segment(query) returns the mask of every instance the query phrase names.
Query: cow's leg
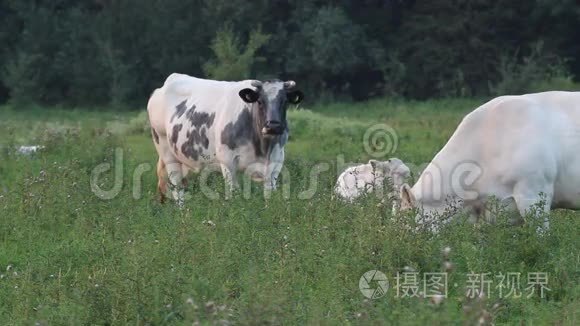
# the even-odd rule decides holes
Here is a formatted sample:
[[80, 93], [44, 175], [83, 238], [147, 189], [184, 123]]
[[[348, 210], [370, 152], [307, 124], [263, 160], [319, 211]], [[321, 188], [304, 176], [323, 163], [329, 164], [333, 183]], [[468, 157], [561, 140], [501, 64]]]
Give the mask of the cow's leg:
[[160, 193], [160, 199], [162, 203], [168, 190], [170, 191], [172, 196], [177, 202], [180, 207], [182, 207], [184, 202], [184, 191], [182, 185], [183, 178], [182, 165], [171, 152], [171, 147], [167, 138], [164, 134], [154, 130], [158, 137], [154, 137], [154, 143], [159, 156], [157, 167], [158, 183], [158, 189]]
[[186, 166], [182, 164], [182, 183], [184, 188], [187, 189], [189, 186], [189, 181], [187, 177], [189, 173], [189, 168]]
[[184, 204], [185, 194], [184, 195], [183, 181], [182, 164], [176, 161], [170, 163], [166, 163], [166, 169], [169, 181], [169, 187], [171, 191], [172, 197], [176, 200], [179, 207], [182, 208]]
[[500, 201], [500, 206], [505, 212], [509, 214], [509, 223], [514, 226], [523, 224], [524, 221], [522, 217], [519, 212], [516, 201], [515, 200], [512, 196], [510, 196]]
[[269, 161], [265, 168], [266, 170], [264, 174], [264, 189], [266, 193], [276, 189], [277, 183], [277, 179], [282, 169], [285, 155], [283, 150], [279, 144], [275, 145], [270, 154]]
[[230, 199], [234, 190], [238, 189], [239, 186], [237, 180], [235, 167], [231, 166], [228, 166], [224, 164], [221, 164], [221, 170], [223, 177], [224, 178], [226, 187], [225, 192], [225, 197], [226, 199]]
[[[159, 155], [159, 159], [157, 169], [158, 176], [163, 175], [164, 179], [160, 178], [158, 185], [159, 190], [165, 192], [170, 191], [172, 196], [177, 202], [180, 207], [183, 207], [184, 200], [185, 198], [183, 186], [183, 166], [173, 154], [171, 150], [171, 146], [167, 137], [164, 133], [158, 132], [159, 138], [154, 139], [156, 149]], [[170, 181], [168, 184], [166, 180]]]
[[471, 205], [470, 216], [469, 221], [475, 224], [475, 223], [484, 222], [493, 224], [497, 222], [497, 217], [499, 213], [505, 214], [509, 219], [509, 223], [512, 225], [516, 225], [523, 220], [520, 214], [516, 203], [514, 197], [510, 195], [511, 196], [504, 197], [500, 200], [496, 202], [486, 201], [477, 202]]
[[532, 179], [528, 180], [523, 180], [516, 183], [514, 190], [513, 197], [519, 212], [523, 216], [532, 211], [532, 207], [542, 202], [541, 210], [540, 212], [534, 211], [535, 213], [543, 215], [543, 230], [539, 229], [538, 232], [540, 233], [549, 229], [549, 221], [548, 217], [553, 197], [553, 185], [547, 183], [543, 178], [536, 180]]
[[164, 164], [162, 159], [160, 157], [158, 160], [157, 166], [158, 188], [159, 195], [159, 199], [161, 203], [164, 203], [165, 199], [165, 194], [167, 190], [167, 175], [165, 169], [165, 164]]

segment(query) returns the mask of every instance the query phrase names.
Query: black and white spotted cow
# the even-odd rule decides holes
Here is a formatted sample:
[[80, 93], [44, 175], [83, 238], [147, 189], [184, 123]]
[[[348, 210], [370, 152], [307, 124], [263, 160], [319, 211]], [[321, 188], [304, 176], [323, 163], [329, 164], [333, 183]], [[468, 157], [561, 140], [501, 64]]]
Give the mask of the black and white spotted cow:
[[302, 100], [304, 94], [296, 89], [295, 81], [267, 81], [247, 80], [236, 82], [215, 81], [197, 78], [182, 74], [174, 73], [167, 78], [163, 86], [154, 91], [148, 102], [148, 111], [154, 143], [159, 156], [157, 168], [158, 186], [162, 202], [168, 187], [180, 206], [184, 200], [183, 181], [189, 170], [197, 172], [206, 167], [219, 166], [230, 191], [238, 187], [236, 175], [237, 171], [244, 171], [252, 175], [252, 179], [264, 182], [264, 188], [268, 191], [276, 188], [276, 180], [282, 168], [284, 157], [284, 146], [287, 141], [289, 132], [286, 117], [287, 103], [296, 104]]

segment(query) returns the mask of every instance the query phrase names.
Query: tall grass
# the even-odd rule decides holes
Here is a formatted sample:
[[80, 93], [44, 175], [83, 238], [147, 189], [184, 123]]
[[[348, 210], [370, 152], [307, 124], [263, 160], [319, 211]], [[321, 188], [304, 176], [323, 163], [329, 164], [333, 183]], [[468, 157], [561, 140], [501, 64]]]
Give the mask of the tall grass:
[[[26, 158], [6, 150], [0, 160], [0, 321], [5, 325], [30, 324], [190, 324], [349, 324], [438, 325], [483, 323], [573, 325], [578, 323], [580, 223], [576, 212], [560, 211], [552, 213], [550, 233], [538, 237], [533, 220], [520, 227], [510, 227], [500, 215], [498, 224], [471, 225], [460, 219], [434, 234], [409, 228], [410, 216], [394, 216], [372, 195], [353, 206], [330, 199], [338, 167], [331, 163], [329, 171], [319, 173], [319, 189], [306, 201], [298, 196], [311, 186], [310, 172], [317, 162], [335, 162], [340, 155], [347, 161], [368, 160], [361, 141], [368, 126], [381, 122], [396, 129], [400, 144], [393, 155], [415, 163], [428, 161], [447, 139], [465, 112], [477, 105], [477, 100], [449, 100], [421, 103], [383, 100], [357, 105], [338, 104], [290, 112], [291, 134], [285, 165], [290, 175], [290, 197], [278, 190], [267, 202], [261, 195], [259, 185], [254, 185], [249, 199], [239, 195], [230, 200], [210, 200], [202, 194], [193, 177], [189, 190], [191, 196], [182, 211], [170, 202], [162, 205], [155, 200], [156, 182], [153, 170], [144, 174], [141, 197], [133, 198], [133, 173], [139, 164], [155, 165], [156, 155], [148, 132], [139, 131], [143, 114], [138, 117], [58, 112], [58, 122], [46, 121], [34, 112], [2, 112], [1, 124], [12, 129], [0, 139], [1, 144], [47, 143], [47, 150]], [[500, 298], [493, 282], [491, 292], [476, 300], [464, 297], [470, 273], [490, 273], [490, 277], [506, 272], [521, 272], [521, 287], [527, 286], [527, 272], [545, 272], [549, 275], [546, 297]], [[437, 304], [423, 298], [396, 297], [396, 273], [416, 271], [421, 278], [424, 273], [448, 271], [448, 298]], [[114, 163], [116, 147], [123, 149], [123, 187], [116, 198], [101, 201], [90, 189], [91, 171], [101, 163]], [[359, 278], [369, 270], [380, 270], [388, 276], [391, 286], [384, 297], [373, 300], [365, 298], [359, 290]], [[109, 172], [103, 174], [102, 188], [112, 188], [114, 176]], [[217, 174], [209, 182], [223, 195], [224, 183]], [[441, 249], [450, 247], [448, 259], [454, 266], [444, 269]]]

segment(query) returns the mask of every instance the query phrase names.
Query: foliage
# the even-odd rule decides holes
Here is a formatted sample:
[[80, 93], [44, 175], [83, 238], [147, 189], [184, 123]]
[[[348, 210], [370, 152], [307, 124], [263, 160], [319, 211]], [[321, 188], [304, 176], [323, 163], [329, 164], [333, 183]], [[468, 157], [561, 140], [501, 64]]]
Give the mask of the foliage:
[[40, 60], [39, 55], [31, 55], [21, 52], [15, 54], [14, 58], [10, 61], [8, 63], [5, 68], [4, 79], [7, 84], [11, 85], [12, 90], [11, 95], [13, 101], [20, 104], [24, 104], [41, 100], [41, 91], [38, 86], [38, 77], [35, 66], [36, 62]]
[[[580, 75], [580, 46], [577, 41], [580, 28], [580, 5], [575, 1], [495, 1], [435, 0], [431, 1], [373, 0], [358, 1], [296, 0], [271, 1], [213, 0], [149, 0], [29, 1], [5, 0], [0, 3], [0, 20], [5, 23], [0, 33], [0, 101], [31, 102], [47, 105], [62, 104], [70, 106], [112, 104], [117, 107], [143, 107], [151, 91], [160, 86], [168, 75], [174, 72], [219, 79], [260, 78], [295, 79], [314, 99], [332, 97], [360, 100], [386, 94], [418, 99], [453, 96], [486, 96], [503, 90], [532, 91], [535, 87], [520, 84], [531, 65], [525, 58], [557, 65], [559, 76], [554, 77], [552, 69], [534, 71], [534, 79], [578, 80]], [[541, 56], [534, 52], [538, 43], [544, 43]]]
[[208, 61], [204, 66], [204, 71], [207, 76], [213, 79], [220, 80], [239, 80], [251, 78], [251, 70], [255, 62], [260, 62], [266, 60], [262, 57], [257, 57], [256, 52], [269, 41], [270, 35], [263, 34], [260, 28], [251, 32], [247, 45], [242, 49], [239, 40], [230, 27], [227, 28], [219, 31], [212, 43], [211, 48], [216, 56], [216, 60]]
[[[498, 83], [491, 87], [491, 93], [496, 95], [513, 94], [519, 94], [528, 91], [567, 90], [567, 88], [573, 88], [570, 77], [566, 75], [563, 62], [558, 58], [544, 54], [544, 43], [539, 41], [533, 49], [529, 56], [525, 57], [519, 63], [517, 55], [511, 56], [503, 56], [501, 61], [499, 70], [500, 76]], [[556, 89], [551, 89], [556, 82], [560, 86]]]

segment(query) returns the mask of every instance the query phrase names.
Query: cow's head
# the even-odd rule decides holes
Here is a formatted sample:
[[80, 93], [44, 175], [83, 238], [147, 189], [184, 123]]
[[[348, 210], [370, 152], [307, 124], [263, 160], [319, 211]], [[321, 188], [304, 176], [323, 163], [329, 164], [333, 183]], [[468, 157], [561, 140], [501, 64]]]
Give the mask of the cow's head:
[[404, 183], [400, 188], [399, 196], [400, 202], [400, 207], [401, 211], [406, 211], [414, 208], [418, 208], [417, 200], [416, 199], [414, 195], [410, 186], [406, 183]]
[[258, 124], [262, 134], [268, 136], [281, 135], [287, 130], [286, 112], [288, 103], [297, 104], [301, 102], [303, 98], [303, 93], [296, 89], [296, 83], [293, 81], [286, 81], [274, 80], [262, 82], [256, 81], [252, 81], [252, 85], [255, 89], [249, 88], [245, 88], [239, 91], [239, 95], [244, 102], [249, 103], [254, 103], [254, 114], [257, 115]]
[[391, 158], [386, 161], [380, 161], [372, 159], [368, 162], [372, 167], [376, 177], [386, 177], [390, 178], [392, 182], [395, 189], [399, 189], [406, 179], [410, 177], [410, 170], [408, 166], [404, 164], [404, 162], [397, 158]]

